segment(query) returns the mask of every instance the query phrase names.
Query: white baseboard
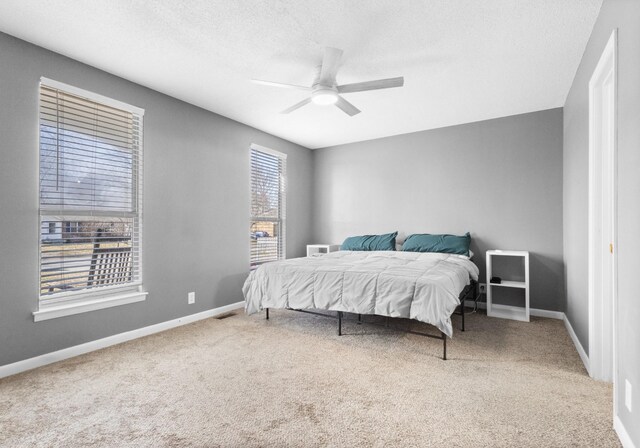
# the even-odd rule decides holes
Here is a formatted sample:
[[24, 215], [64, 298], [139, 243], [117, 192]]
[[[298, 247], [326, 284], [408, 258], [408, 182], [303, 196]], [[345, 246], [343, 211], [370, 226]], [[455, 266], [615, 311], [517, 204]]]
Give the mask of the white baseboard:
[[614, 428], [624, 448], [635, 448], [635, 445], [618, 416], [616, 415], [614, 418]]
[[584, 349], [572, 327], [571, 323], [565, 315], [563, 320], [566, 328], [572, 340], [587, 371], [590, 373], [590, 365], [589, 358]]
[[[541, 309], [531, 308], [529, 311], [531, 316], [541, 317], [562, 320], [564, 319], [564, 313], [560, 311], [554, 311]], [[486, 309], [486, 302], [478, 302], [478, 308], [482, 309]], [[503, 309], [505, 308], [522, 309], [519, 307], [505, 305], [500, 305]], [[466, 301], [466, 307], [472, 307], [473, 301]]]
[[0, 366], [0, 378], [5, 377], [80, 355], [114, 345], [195, 322], [201, 320], [213, 317], [244, 307], [245, 301], [239, 302], [179, 318], [107, 337], [75, 346], [42, 355], [2, 366]]
[[530, 315], [533, 316], [560, 320], [564, 320], [565, 314], [563, 313], [565, 312], [540, 309], [530, 308]]

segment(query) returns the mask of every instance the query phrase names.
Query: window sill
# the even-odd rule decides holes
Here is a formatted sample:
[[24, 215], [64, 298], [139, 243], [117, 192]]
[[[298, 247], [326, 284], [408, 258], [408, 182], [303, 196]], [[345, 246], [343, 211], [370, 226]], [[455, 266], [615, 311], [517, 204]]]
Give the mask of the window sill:
[[41, 305], [38, 311], [33, 312], [34, 323], [41, 321], [103, 309], [138, 302], [146, 300], [148, 292], [142, 292], [136, 291], [86, 300], [62, 305]]

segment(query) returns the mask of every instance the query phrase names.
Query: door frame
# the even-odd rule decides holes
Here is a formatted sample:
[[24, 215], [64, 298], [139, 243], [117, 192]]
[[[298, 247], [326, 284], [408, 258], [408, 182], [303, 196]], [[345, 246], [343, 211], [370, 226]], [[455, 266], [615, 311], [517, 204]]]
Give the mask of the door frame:
[[[618, 287], [617, 282], [617, 102], [617, 29], [614, 28], [589, 82], [589, 232], [588, 243], [589, 283], [588, 288], [589, 306], [589, 374], [595, 379], [614, 382], [614, 416], [616, 396], [616, 332]], [[600, 123], [604, 109], [603, 105], [612, 107], [607, 117], [612, 120], [612, 132], [610, 154], [602, 153], [607, 149], [601, 143]], [[610, 264], [606, 260], [606, 235], [600, 236], [599, 227], [606, 209], [611, 210], [611, 236], [613, 247]], [[600, 279], [605, 275], [611, 275], [611, 288], [612, 300], [608, 303], [602, 299], [603, 294], [597, 294], [598, 288], [602, 288], [604, 282]], [[603, 87], [609, 78], [613, 84], [613, 91], [609, 102], [603, 103]], [[606, 198], [603, 193], [605, 182], [612, 188]], [[602, 162], [604, 156], [608, 156], [609, 171]], [[608, 266], [612, 269], [608, 272], [604, 269]]]

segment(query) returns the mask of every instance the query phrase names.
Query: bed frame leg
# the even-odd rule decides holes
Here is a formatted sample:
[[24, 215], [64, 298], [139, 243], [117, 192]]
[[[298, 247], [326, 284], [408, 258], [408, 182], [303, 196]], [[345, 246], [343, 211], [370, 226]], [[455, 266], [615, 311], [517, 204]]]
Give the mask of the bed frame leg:
[[446, 340], [446, 336], [445, 334], [441, 332], [442, 337], [443, 341], [443, 360], [447, 361], [447, 349]]
[[266, 310], [266, 320], [269, 320], [269, 308], [264, 309]]
[[342, 312], [340, 311], [338, 311], [338, 336], [341, 336], [342, 334]]
[[361, 324], [362, 322], [362, 318], [361, 314], [358, 314], [358, 324]]

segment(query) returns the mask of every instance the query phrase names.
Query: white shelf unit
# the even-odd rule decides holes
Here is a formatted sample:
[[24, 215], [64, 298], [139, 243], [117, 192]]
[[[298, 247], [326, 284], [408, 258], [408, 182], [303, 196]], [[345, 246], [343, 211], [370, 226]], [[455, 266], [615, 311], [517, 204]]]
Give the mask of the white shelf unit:
[[312, 257], [324, 255], [333, 252], [339, 251], [341, 246], [340, 245], [322, 244], [312, 244], [307, 246], [307, 257]]
[[[501, 250], [489, 250], [486, 253], [487, 315], [491, 317], [505, 318], [510, 319], [528, 322], [530, 321], [530, 293], [529, 270], [529, 251]], [[510, 257], [518, 257], [523, 258], [524, 264], [524, 281], [517, 281], [503, 280], [500, 284], [492, 283], [489, 281], [493, 275], [492, 268], [492, 258], [497, 256]], [[492, 292], [493, 288], [515, 288], [524, 289], [525, 295], [525, 306], [521, 307], [495, 304], [492, 303]]]

